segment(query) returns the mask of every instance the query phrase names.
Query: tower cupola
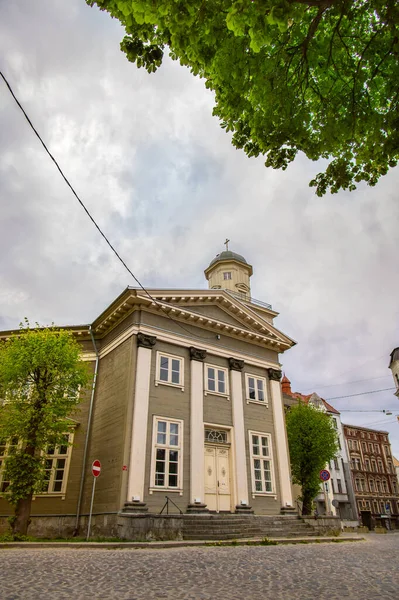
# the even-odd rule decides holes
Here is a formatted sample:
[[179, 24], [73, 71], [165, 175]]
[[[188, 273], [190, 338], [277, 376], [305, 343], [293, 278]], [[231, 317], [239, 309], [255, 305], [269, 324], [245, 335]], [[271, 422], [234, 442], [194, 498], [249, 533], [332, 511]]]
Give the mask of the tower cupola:
[[228, 249], [228, 244], [229, 240], [226, 240], [226, 250], [217, 255], [210, 263], [208, 267], [204, 272], [208, 283], [209, 289], [226, 289], [249, 299], [251, 295], [250, 284], [250, 278], [253, 273], [253, 269], [251, 265], [247, 263], [246, 259], [242, 256]]

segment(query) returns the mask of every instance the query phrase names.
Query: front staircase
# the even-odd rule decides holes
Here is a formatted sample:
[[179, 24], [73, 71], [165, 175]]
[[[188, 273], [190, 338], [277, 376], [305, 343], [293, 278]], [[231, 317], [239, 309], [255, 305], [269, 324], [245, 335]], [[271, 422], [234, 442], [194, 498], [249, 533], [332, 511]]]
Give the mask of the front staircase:
[[183, 540], [222, 540], [252, 538], [287, 538], [315, 536], [320, 535], [312, 526], [304, 522], [297, 516], [271, 516], [249, 515], [244, 516], [229, 514], [208, 514], [204, 515], [183, 515]]

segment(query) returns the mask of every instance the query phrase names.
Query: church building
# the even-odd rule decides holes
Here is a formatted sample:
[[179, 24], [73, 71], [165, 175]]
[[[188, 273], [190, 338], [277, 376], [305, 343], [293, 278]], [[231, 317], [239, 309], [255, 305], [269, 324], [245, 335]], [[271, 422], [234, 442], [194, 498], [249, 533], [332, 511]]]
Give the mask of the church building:
[[[216, 256], [205, 270], [208, 289], [153, 289], [127, 288], [89, 325], [70, 327], [81, 344], [83, 358], [91, 364], [94, 386], [82, 396], [81, 409], [71, 422], [69, 437], [73, 445], [56, 448], [48, 458], [49, 474], [44, 491], [36, 496], [33, 503], [33, 523], [45, 517], [47, 531], [61, 522], [68, 531], [77, 530], [89, 513], [92, 484], [91, 465], [95, 459], [101, 462], [101, 474], [97, 481], [93, 511], [99, 532], [114, 533], [119, 516], [160, 514], [166, 498], [183, 513], [253, 513], [257, 515], [276, 515], [293, 512], [293, 502], [279, 357], [296, 343], [273, 325], [278, 314], [270, 305], [251, 297], [252, 266], [239, 254], [226, 250]], [[1, 493], [6, 489], [0, 455], [0, 524], [12, 510]], [[10, 336], [14, 332], [0, 332], [0, 338]], [[4, 458], [8, 448], [3, 444], [0, 451]]]

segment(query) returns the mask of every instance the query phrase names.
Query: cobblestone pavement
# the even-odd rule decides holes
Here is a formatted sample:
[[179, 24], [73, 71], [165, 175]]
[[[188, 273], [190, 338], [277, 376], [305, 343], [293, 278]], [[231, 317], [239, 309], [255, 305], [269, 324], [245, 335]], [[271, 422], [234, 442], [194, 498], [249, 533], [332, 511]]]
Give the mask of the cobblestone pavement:
[[66, 548], [62, 549], [0, 549], [0, 600], [112, 599], [125, 600], [159, 599], [190, 600], [238, 599], [285, 600], [303, 599], [308, 600], [333, 600], [347, 598], [354, 600], [399, 599], [399, 534], [388, 534], [384, 536], [370, 535], [365, 542], [278, 546], [234, 547], [207, 547], [152, 550], [122, 549], [115, 550]]

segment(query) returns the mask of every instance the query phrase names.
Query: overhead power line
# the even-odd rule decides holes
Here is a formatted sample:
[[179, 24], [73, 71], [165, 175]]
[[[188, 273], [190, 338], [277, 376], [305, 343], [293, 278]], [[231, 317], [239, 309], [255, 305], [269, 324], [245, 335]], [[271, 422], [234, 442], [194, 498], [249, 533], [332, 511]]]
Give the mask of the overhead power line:
[[65, 175], [54, 156], [52, 155], [24, 109], [14, 93], [10, 84], [2, 72], [0, 70], [0, 74], [13, 98], [20, 109], [31, 128], [41, 143], [44, 149], [51, 159], [62, 177], [85, 212], [88, 217], [96, 228], [114, 254], [123, 266], [150, 300], [160, 307], [167, 317], [192, 337], [195, 337], [202, 340], [213, 340], [215, 337], [205, 337], [194, 334], [186, 328], [178, 321], [171, 317], [165, 309], [148, 291], [128, 266], [126, 263], [101, 229]]
[[390, 419], [387, 419], [379, 421], [375, 421], [370, 423], [366, 423], [360, 426], [364, 427], [368, 427], [370, 425], [379, 425], [392, 423], [393, 424], [397, 418], [398, 417], [393, 417], [394, 420]]
[[302, 389], [305, 391], [314, 390], [315, 388], [320, 389], [324, 389], [328, 388], [333, 387], [348, 385], [358, 383], [366, 382], [379, 379], [385, 378], [389, 378], [392, 376], [390, 375], [386, 375], [384, 376], [374, 377], [365, 379], [339, 383], [324, 385], [314, 385], [310, 387]]
[[378, 409], [369, 410], [363, 409], [353, 409], [355, 410], [347, 409], [340, 410], [340, 413], [344, 412], [357, 413], [372, 413], [376, 412], [381, 413], [385, 413], [386, 416], [391, 415], [392, 417], [392, 411], [389, 409], [378, 410]]
[[392, 388], [388, 388], [377, 390], [372, 390], [360, 393], [335, 397], [330, 398], [326, 398], [327, 401], [352, 397], [365, 395], [370, 394], [377, 393], [385, 391], [390, 391], [396, 389], [395, 387], [390, 387]]

